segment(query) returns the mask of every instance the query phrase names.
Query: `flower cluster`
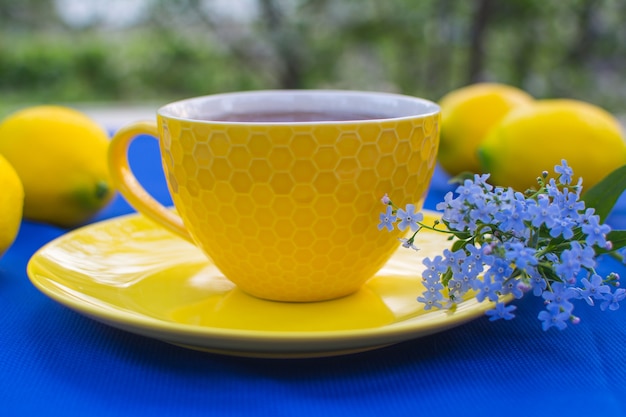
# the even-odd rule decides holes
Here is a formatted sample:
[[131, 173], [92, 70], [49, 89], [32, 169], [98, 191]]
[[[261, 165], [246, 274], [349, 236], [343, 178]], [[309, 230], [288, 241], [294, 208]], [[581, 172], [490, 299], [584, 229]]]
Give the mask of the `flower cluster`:
[[441, 221], [432, 226], [424, 224], [420, 213], [415, 213], [415, 206], [396, 207], [387, 195], [381, 200], [388, 208], [381, 214], [379, 229], [413, 230], [412, 236], [401, 239], [403, 246], [415, 249], [414, 238], [421, 228], [427, 228], [449, 234], [454, 243], [439, 256], [424, 259], [423, 283], [425, 290], [418, 300], [427, 308], [452, 308], [471, 293], [480, 302], [487, 300], [495, 302], [495, 307], [487, 312], [490, 320], [514, 318], [515, 306], [505, 304], [502, 300], [508, 298], [520, 298], [529, 292], [545, 299], [545, 308], [538, 315], [544, 330], [554, 327], [564, 330], [568, 322], [578, 323], [579, 319], [573, 313], [575, 300], [584, 300], [590, 305], [599, 304], [602, 310], [615, 310], [626, 296], [626, 290], [619, 287], [619, 275], [612, 273], [602, 278], [596, 271], [596, 256], [614, 249], [606, 236], [612, 229], [600, 219], [593, 208], [587, 208], [581, 199], [582, 181], [572, 185], [573, 172], [565, 160], [554, 169], [559, 179], [549, 178], [546, 171], [538, 180], [539, 188], [522, 193], [509, 188], [494, 187], [487, 182], [489, 175], [474, 175], [473, 179], [465, 179], [455, 193], [449, 192], [436, 209], [443, 211]]

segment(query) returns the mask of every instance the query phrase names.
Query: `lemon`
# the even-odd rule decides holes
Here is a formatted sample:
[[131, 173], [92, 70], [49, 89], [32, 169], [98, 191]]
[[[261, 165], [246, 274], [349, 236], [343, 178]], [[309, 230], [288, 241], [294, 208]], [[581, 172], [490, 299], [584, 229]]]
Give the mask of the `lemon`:
[[465, 171], [479, 173], [481, 169], [477, 154], [477, 148], [493, 125], [501, 119], [512, 109], [532, 103], [533, 99], [529, 94], [515, 87], [503, 84], [493, 83], [478, 83], [454, 90], [447, 94], [439, 101], [442, 115], [440, 144], [438, 158], [441, 167], [452, 176]]
[[108, 134], [95, 122], [79, 111], [61, 106], [36, 106], [21, 110], [6, 117], [0, 124], [0, 153], [13, 165], [21, 180], [25, 191], [24, 218], [69, 227], [83, 223], [96, 213], [109, 201], [113, 194], [107, 167]]
[[590, 188], [615, 169], [626, 164], [626, 147], [621, 126], [616, 118], [606, 111], [592, 104], [580, 101], [567, 99], [551, 99], [549, 100], [537, 100], [533, 105], [515, 110], [508, 114], [490, 132], [479, 148], [479, 153], [483, 171], [491, 173], [491, 182], [499, 185], [510, 186], [519, 191], [537, 187], [536, 178], [544, 171], [553, 172], [554, 166], [559, 164], [565, 158], [574, 172], [575, 178], [582, 177], [585, 189]]
[[17, 235], [22, 218], [22, 214], [24, 198], [24, 192], [22, 184], [15, 170], [5, 158], [0, 155], [0, 252], [0, 256], [11, 246]]

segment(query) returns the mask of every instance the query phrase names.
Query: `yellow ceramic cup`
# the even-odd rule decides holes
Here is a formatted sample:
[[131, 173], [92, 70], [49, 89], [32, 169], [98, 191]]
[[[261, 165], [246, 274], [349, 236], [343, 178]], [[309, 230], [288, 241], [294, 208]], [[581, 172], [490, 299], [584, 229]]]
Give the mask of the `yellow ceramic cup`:
[[[117, 131], [111, 143], [109, 161], [112, 178], [123, 196], [140, 212], [201, 248], [228, 279], [250, 295], [277, 301], [320, 301], [344, 296], [354, 292], [380, 269], [398, 247], [398, 233], [378, 230], [379, 214], [385, 210], [379, 199], [386, 193], [399, 205], [413, 203], [421, 207], [434, 170], [439, 140], [439, 107], [430, 101], [396, 94], [323, 90], [287, 90], [233, 93], [194, 98], [168, 104], [158, 110], [156, 122], [139, 122]], [[176, 212], [160, 205], [140, 186], [129, 167], [127, 152], [131, 141], [142, 133], [159, 138], [163, 167]]]

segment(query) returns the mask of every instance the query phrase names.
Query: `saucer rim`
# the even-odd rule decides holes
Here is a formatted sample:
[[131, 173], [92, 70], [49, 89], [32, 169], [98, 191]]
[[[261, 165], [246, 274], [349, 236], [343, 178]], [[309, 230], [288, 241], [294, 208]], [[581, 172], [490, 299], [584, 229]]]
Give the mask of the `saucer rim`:
[[[307, 357], [330, 356], [374, 349], [423, 337], [459, 326], [479, 317], [494, 306], [493, 302], [479, 302], [472, 298], [458, 304], [455, 311], [443, 310], [432, 310], [391, 323], [376, 327], [338, 330], [292, 331], [239, 329], [175, 323], [130, 310], [120, 309], [103, 302], [88, 302], [85, 293], [81, 298], [74, 296], [54, 280], [55, 274], [39, 262], [45, 257], [45, 251], [94, 227], [101, 227], [107, 223], [123, 223], [144, 216], [136, 213], [131, 213], [87, 225], [73, 230], [47, 243], [34, 253], [27, 265], [27, 274], [32, 284], [46, 296], [82, 315], [115, 328], [191, 349], [237, 356], [272, 357]], [[423, 209], [424, 214], [440, 217], [440, 213]]]

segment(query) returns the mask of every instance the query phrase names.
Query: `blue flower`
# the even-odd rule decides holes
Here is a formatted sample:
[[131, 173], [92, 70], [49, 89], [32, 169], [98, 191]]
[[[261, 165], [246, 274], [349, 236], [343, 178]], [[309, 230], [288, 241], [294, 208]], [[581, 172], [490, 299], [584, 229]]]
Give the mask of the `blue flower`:
[[511, 202], [508, 206], [497, 212], [494, 216], [500, 223], [500, 228], [506, 232], [512, 232], [522, 236], [527, 230], [526, 222], [531, 219], [531, 216], [526, 209], [526, 204], [522, 201], [516, 200]]
[[561, 162], [561, 165], [558, 165], [554, 167], [554, 171], [558, 174], [560, 174], [559, 181], [563, 184], [570, 184], [572, 180], [573, 172], [572, 168], [569, 167], [566, 160], [564, 158]]
[[497, 301], [499, 296], [498, 291], [501, 287], [499, 283], [492, 281], [491, 277], [485, 276], [483, 279], [483, 281], [476, 285], [478, 292], [475, 297], [477, 301], [481, 302], [486, 299], [488, 299], [491, 301]]
[[444, 288], [442, 284], [436, 279], [425, 279], [424, 278], [423, 283], [425, 287], [425, 293], [440, 293], [443, 288]]
[[581, 245], [578, 241], [572, 241], [570, 244], [571, 250], [575, 253], [580, 264], [582, 266], [590, 269], [596, 267], [595, 253], [594, 249], [590, 246], [586, 245], [585, 246]]
[[497, 208], [495, 205], [490, 203], [483, 200], [476, 200], [474, 205], [469, 213], [471, 218], [475, 221], [479, 221], [483, 223], [489, 223], [493, 220], [493, 216], [494, 212]]
[[607, 243], [606, 240], [606, 234], [610, 232], [611, 228], [607, 225], [598, 223], [600, 222], [600, 217], [597, 215], [592, 215], [587, 218], [587, 223], [582, 225], [582, 230], [587, 236], [585, 240], [588, 245], [596, 245], [600, 247], [605, 247]]
[[575, 250], [576, 249], [565, 249], [561, 254], [559, 263], [555, 264], [554, 268], [556, 273], [565, 281], [575, 280], [575, 279], [581, 268], [579, 257]]
[[542, 321], [542, 327], [545, 332], [551, 327], [555, 327], [561, 330], [565, 329], [567, 326], [566, 322], [570, 317], [570, 313], [564, 311], [554, 310], [542, 310], [538, 315], [538, 319]]
[[444, 201], [437, 203], [436, 208], [437, 210], [444, 211], [449, 211], [450, 213], [454, 213], [454, 211], [457, 206], [457, 201], [454, 197], [454, 196], [453, 192], [447, 192], [444, 197]]
[[622, 288], [618, 288], [614, 293], [609, 293], [604, 295], [604, 302], [600, 305], [600, 309], [604, 312], [607, 308], [610, 310], [617, 310], [619, 307], [619, 302], [623, 301], [626, 297], [626, 289]]
[[578, 298], [578, 292], [572, 288], [560, 282], [552, 283], [551, 290], [547, 290], [542, 293], [542, 297], [547, 301], [547, 310], [555, 310], [564, 311], [569, 314], [573, 309], [573, 305], [569, 300], [573, 298]]
[[545, 224], [549, 229], [553, 226], [556, 218], [560, 217], [560, 211], [558, 206], [551, 204], [550, 200], [547, 197], [540, 195], [536, 203], [532, 200], [533, 203], [529, 204], [528, 209], [529, 214], [532, 216], [532, 225], [538, 228]]
[[487, 182], [487, 181], [490, 176], [490, 174], [474, 174], [474, 184], [480, 187], [484, 190], [488, 192], [492, 190], [493, 186]]
[[529, 282], [534, 296], [540, 296], [547, 287], [547, 283], [544, 277], [536, 271], [528, 271], [529, 273], [530, 280]]
[[556, 218], [552, 227], [549, 232], [550, 236], [555, 238], [562, 235], [566, 239], [571, 239], [574, 235], [574, 227], [578, 224], [569, 217], [562, 217], [560, 218]]
[[452, 252], [452, 251], [448, 249], [444, 249], [443, 254], [443, 265], [445, 265], [446, 269], [455, 265], [456, 265], [456, 253], [458, 252]]
[[463, 184], [456, 189], [456, 193], [458, 194], [460, 200], [473, 204], [477, 198], [481, 198], [483, 194], [483, 189], [481, 186], [477, 185], [470, 179], [466, 179]]
[[467, 276], [463, 278], [457, 276], [449, 281], [448, 284], [450, 298], [455, 299], [460, 299], [468, 290], [471, 284], [471, 280]]
[[424, 310], [429, 310], [434, 307], [440, 309], [444, 307], [442, 303], [444, 297], [439, 293], [436, 294], [424, 293], [424, 295], [417, 298], [420, 303], [424, 304]]
[[468, 256], [466, 260], [466, 269], [471, 271], [476, 275], [483, 271], [485, 265], [491, 265], [494, 261], [494, 256], [487, 253], [487, 248], [484, 246], [478, 247], [471, 244], [465, 245], [465, 250]]
[[412, 249], [416, 251], [420, 250], [414, 245], [414, 241], [413, 238], [399, 238], [399, 240], [401, 243], [402, 247]]
[[380, 214], [380, 222], [377, 229], [381, 230], [386, 227], [388, 231], [392, 231], [394, 228], [393, 224], [396, 220], [396, 216], [393, 214], [393, 210], [391, 206], [387, 206], [386, 212]]
[[439, 279], [440, 274], [445, 273], [448, 267], [444, 264], [442, 255], [436, 255], [433, 259], [429, 258], [425, 258], [422, 262], [426, 268], [423, 273], [423, 277], [428, 280], [432, 279], [435, 280]]
[[510, 277], [504, 281], [502, 285], [501, 292], [504, 295], [511, 294], [517, 299], [522, 298], [524, 294], [523, 289], [523, 284], [520, 280]]
[[546, 192], [549, 197], [553, 198], [554, 201], [558, 203], [562, 203], [563, 199], [563, 193], [554, 179], [552, 177], [545, 186], [546, 188]]
[[439, 308], [443, 308], [443, 304], [441, 302], [445, 300], [441, 291], [444, 287], [441, 283], [435, 280], [424, 280], [425, 290], [422, 294], [422, 296], [418, 297], [417, 300], [425, 305], [424, 309], [429, 310], [434, 307]]
[[492, 280], [496, 282], [501, 283], [513, 274], [513, 269], [510, 263], [506, 259], [499, 257], [494, 257], [493, 262], [489, 265], [489, 269], [484, 274], [485, 278], [489, 277]]
[[505, 258], [507, 261], [515, 263], [516, 266], [521, 269], [525, 269], [531, 266], [537, 265], [538, 261], [535, 257], [536, 250], [534, 248], [530, 248], [520, 242], [515, 242], [505, 245], [506, 252], [505, 254]]
[[453, 273], [458, 274], [465, 274], [469, 272], [469, 265], [471, 265], [471, 261], [467, 263], [467, 258], [468, 256], [464, 249], [460, 249], [454, 252], [444, 252], [447, 257], [448, 264], [453, 272]]
[[492, 258], [492, 256], [487, 254], [484, 247], [479, 247], [473, 244], [469, 244], [464, 247], [469, 257], [476, 263], [484, 262], [488, 258]]
[[[544, 330], [554, 327], [562, 330], [567, 327], [567, 321], [576, 324], [581, 320], [573, 314], [575, 300], [582, 300], [591, 305], [598, 301], [602, 310], [615, 310], [626, 297], [626, 289], [619, 288], [611, 293], [611, 286], [619, 287], [619, 276], [613, 272], [604, 279], [595, 273], [597, 249], [612, 250], [612, 243], [606, 240], [611, 228], [603, 224], [593, 208], [585, 208], [585, 202], [580, 200], [582, 189], [582, 178], [572, 185], [573, 171], [564, 159], [555, 169], [559, 179], [548, 178], [547, 172], [538, 178], [539, 189], [525, 194], [506, 187], [494, 187], [487, 183], [489, 175], [474, 175], [474, 179], [467, 179], [453, 192], [447, 193], [437, 209], [443, 211], [442, 220], [429, 229], [448, 233], [453, 244], [440, 255], [424, 259], [423, 279], [425, 290], [418, 298], [426, 310], [433, 308], [447, 308], [467, 298], [469, 292], [479, 303], [487, 300], [496, 302], [495, 307], [486, 313], [490, 320], [513, 319], [515, 307], [498, 302], [500, 296], [510, 294], [519, 299], [529, 292], [544, 299], [546, 306], [538, 315]], [[397, 220], [397, 228], [403, 231], [409, 228], [416, 233], [420, 231], [422, 215], [415, 212], [415, 206], [407, 205], [405, 209], [398, 209], [386, 194], [381, 201], [390, 207], [381, 216], [379, 228], [391, 230]], [[400, 239], [404, 246], [415, 249], [413, 243], [414, 236]], [[612, 251], [626, 258], [626, 248]]]
[[516, 316], [512, 312], [516, 310], [516, 306], [512, 305], [506, 306], [503, 302], [499, 302], [495, 304], [494, 309], [486, 311], [486, 315], [489, 316], [489, 321], [494, 321], [499, 319], [510, 320]]
[[408, 226], [413, 231], [417, 231], [419, 228], [418, 222], [423, 220], [423, 213], [415, 213], [415, 205], [411, 204], [407, 204], [406, 209], [407, 210], [399, 209], [397, 213], [397, 217], [400, 221], [397, 228], [401, 231], [404, 231]]
[[577, 221], [581, 218], [580, 213], [585, 210], [585, 205], [584, 201], [579, 201], [579, 195], [580, 194], [568, 191], [563, 197], [562, 201], [560, 201], [559, 205], [561, 209], [561, 218], [568, 218], [573, 221]]
[[579, 290], [579, 297], [583, 299], [590, 305], [594, 305], [593, 299], [605, 299], [605, 296], [611, 292], [610, 287], [603, 283], [602, 277], [597, 274], [593, 274], [591, 277], [591, 281], [584, 277], [581, 281], [585, 288]]

